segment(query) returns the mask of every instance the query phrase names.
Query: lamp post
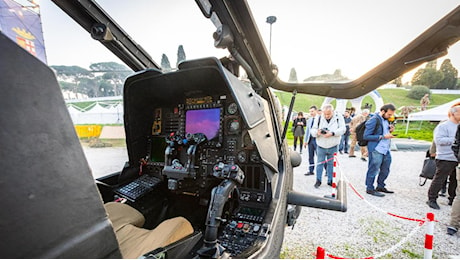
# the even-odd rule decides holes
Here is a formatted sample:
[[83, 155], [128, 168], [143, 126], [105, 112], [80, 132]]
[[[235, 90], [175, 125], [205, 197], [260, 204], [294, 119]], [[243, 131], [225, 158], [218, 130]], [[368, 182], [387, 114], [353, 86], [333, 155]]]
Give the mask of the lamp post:
[[269, 48], [269, 52], [271, 58], [271, 49], [272, 33], [272, 24], [275, 23], [277, 19], [276, 16], [268, 16], [266, 20], [266, 22], [270, 24], [270, 31]]

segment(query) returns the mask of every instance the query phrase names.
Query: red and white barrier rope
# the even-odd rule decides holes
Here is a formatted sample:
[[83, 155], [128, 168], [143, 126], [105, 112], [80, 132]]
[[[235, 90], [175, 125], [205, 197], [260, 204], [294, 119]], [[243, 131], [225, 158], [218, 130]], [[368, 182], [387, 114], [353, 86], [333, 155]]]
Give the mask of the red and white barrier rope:
[[376, 210], [381, 212], [387, 215], [395, 217], [406, 220], [418, 222], [421, 225], [427, 220], [423, 219], [419, 219], [406, 217], [402, 216], [389, 212], [386, 211], [378, 207], [366, 200], [364, 196], [361, 195], [349, 180], [346, 175], [342, 170], [339, 163], [337, 163], [338, 167], [339, 170], [342, 177], [347, 183], [348, 185], [359, 198], [365, 202], [370, 206]]
[[[341, 177], [348, 183], [348, 185], [360, 199], [364, 201], [370, 206], [376, 210], [381, 212], [389, 216], [410, 221], [418, 222], [414, 229], [406, 236], [396, 244], [384, 251], [374, 256], [370, 257], [360, 258], [363, 259], [368, 259], [379, 258], [394, 252], [416, 234], [423, 224], [427, 223], [427, 229], [425, 237], [425, 242], [424, 259], [431, 259], [432, 257], [433, 242], [434, 224], [436, 221], [433, 213], [428, 213], [426, 219], [419, 219], [406, 217], [395, 214], [384, 210], [374, 205], [365, 199], [355, 188], [343, 172], [340, 167], [337, 168], [340, 170]], [[335, 259], [345, 259], [345, 258], [332, 255], [326, 253], [325, 249], [318, 247], [316, 255], [318, 259], [324, 259], [325, 256]], [[337, 159], [334, 154], [334, 179], [336, 166], [339, 166]]]
[[[402, 245], [409, 241], [420, 229], [422, 225], [416, 225], [412, 231], [405, 237], [396, 244], [386, 250], [383, 251], [379, 253], [374, 256], [359, 258], [356, 259], [377, 259], [385, 256], [394, 252], [399, 249]], [[333, 259], [349, 259], [346, 257], [341, 257], [330, 254], [325, 251], [322, 247], [320, 251], [320, 247], [318, 247], [317, 252], [316, 258], [319, 259], [324, 259], [324, 256], [326, 256]], [[318, 258], [318, 256], [323, 256], [323, 258]], [[322, 254], [318, 253], [322, 252]]]
[[333, 160], [334, 158], [333, 165], [333, 176], [331, 187], [331, 196], [334, 198], [336, 198], [337, 190], [337, 176], [336, 172], [337, 164], [337, 153], [334, 153]]
[[336, 156], [332, 157], [326, 160], [312, 164], [310, 164], [306, 166], [307, 168], [311, 166], [316, 166], [324, 164], [332, 160], [334, 160], [334, 157]]

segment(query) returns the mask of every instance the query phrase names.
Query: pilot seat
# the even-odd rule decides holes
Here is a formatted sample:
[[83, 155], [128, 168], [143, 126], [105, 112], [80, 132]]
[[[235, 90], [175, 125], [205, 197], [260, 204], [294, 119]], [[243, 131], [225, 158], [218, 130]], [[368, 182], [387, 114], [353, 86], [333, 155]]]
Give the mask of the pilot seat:
[[144, 216], [138, 211], [132, 207], [126, 204], [115, 202], [108, 202], [104, 206], [111, 222], [116, 235], [123, 258], [137, 258], [155, 249], [169, 245], [193, 233], [193, 229], [192, 226], [188, 220], [182, 217], [176, 217], [164, 221], [152, 230], [141, 228], [144, 224], [145, 220]]

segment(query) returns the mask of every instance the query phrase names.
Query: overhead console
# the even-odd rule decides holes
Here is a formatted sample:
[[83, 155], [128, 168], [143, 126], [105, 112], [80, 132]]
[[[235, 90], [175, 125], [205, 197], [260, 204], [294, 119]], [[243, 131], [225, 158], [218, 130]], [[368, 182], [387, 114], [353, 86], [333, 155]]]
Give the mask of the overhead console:
[[[255, 244], [261, 244], [269, 233], [271, 220], [267, 215], [272, 197], [271, 180], [276, 171], [277, 158], [273, 132], [264, 112], [265, 101], [250, 88], [224, 69], [216, 59], [206, 59], [193, 62], [183, 63], [176, 72], [165, 74], [155, 70], [148, 70], [137, 74], [127, 79], [124, 87], [125, 125], [129, 162], [122, 174], [132, 174], [131, 182], [121, 183], [114, 192], [134, 205], [139, 205], [144, 209], [153, 204], [146, 200], [153, 198], [145, 194], [161, 190], [153, 199], [169, 201], [175, 205], [168, 205], [174, 209], [174, 214], [188, 216], [195, 228], [201, 229], [204, 235], [202, 248], [195, 253], [203, 257], [213, 257], [210, 252], [219, 252], [218, 248], [222, 248], [228, 254], [235, 256], [244, 256], [246, 249]], [[173, 196], [184, 196], [192, 199], [182, 202]], [[196, 200], [197, 206], [191, 206], [188, 202]]]

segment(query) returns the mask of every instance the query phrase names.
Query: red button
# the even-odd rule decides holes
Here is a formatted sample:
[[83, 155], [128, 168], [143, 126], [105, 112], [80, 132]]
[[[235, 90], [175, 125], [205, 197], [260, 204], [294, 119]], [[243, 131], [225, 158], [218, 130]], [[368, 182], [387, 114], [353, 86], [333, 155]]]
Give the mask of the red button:
[[241, 222], [240, 221], [237, 225], [237, 228], [240, 229], [242, 228], [244, 224]]

